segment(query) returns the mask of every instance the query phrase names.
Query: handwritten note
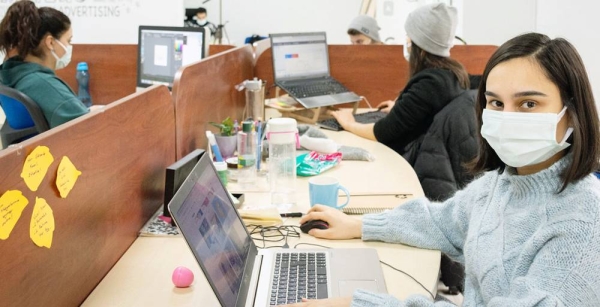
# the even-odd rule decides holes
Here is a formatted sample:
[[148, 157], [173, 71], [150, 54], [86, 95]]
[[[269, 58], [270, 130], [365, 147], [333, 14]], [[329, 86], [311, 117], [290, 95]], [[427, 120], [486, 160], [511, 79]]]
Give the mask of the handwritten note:
[[22, 212], [27, 205], [29, 200], [23, 196], [21, 191], [15, 190], [9, 190], [3, 194], [0, 198], [0, 239], [4, 240], [8, 239], [9, 236], [20, 217]]
[[50, 152], [48, 147], [44, 146], [38, 146], [29, 154], [25, 161], [21, 176], [24, 180], [26, 184], [32, 191], [36, 191], [44, 178], [47, 172], [49, 167], [52, 163], [54, 159]]
[[32, 240], [37, 246], [50, 248], [52, 243], [53, 234], [55, 227], [53, 212], [51, 208], [47, 203], [45, 199], [36, 197], [36, 202], [34, 207], [31, 221], [30, 226], [30, 236]]
[[66, 198], [71, 190], [72, 190], [78, 178], [82, 173], [77, 169], [67, 156], [63, 156], [60, 163], [58, 167], [56, 182], [56, 185], [62, 198]]

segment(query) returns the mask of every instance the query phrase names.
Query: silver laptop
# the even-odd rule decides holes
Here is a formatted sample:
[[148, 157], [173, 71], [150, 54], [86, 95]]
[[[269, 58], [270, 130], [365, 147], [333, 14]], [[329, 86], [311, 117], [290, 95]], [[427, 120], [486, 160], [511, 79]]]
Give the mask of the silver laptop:
[[325, 298], [343, 296], [351, 296], [355, 289], [363, 289], [377, 292], [386, 293], [386, 286], [376, 250], [372, 249], [259, 249], [255, 245], [220, 181], [208, 155], [205, 153], [168, 205], [171, 214], [222, 306], [228, 307], [255, 306], [271, 306], [297, 302], [304, 298]]
[[306, 108], [313, 108], [360, 101], [360, 97], [348, 89], [330, 75], [328, 49], [325, 32], [316, 32], [312, 33], [270, 34], [275, 84], [284, 90]]

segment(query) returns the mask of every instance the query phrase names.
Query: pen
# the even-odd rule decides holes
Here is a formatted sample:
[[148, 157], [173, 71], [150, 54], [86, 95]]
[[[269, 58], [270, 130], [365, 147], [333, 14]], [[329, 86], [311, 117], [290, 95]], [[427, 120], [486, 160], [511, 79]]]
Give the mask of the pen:
[[257, 142], [256, 163], [256, 167], [257, 171], [260, 171], [261, 155], [262, 138], [261, 140], [262, 132], [262, 127], [260, 119], [256, 127], [257, 131], [257, 138], [258, 136]]
[[299, 212], [292, 212], [288, 213], [281, 213], [280, 216], [283, 217], [302, 217], [303, 215], [303, 213]]

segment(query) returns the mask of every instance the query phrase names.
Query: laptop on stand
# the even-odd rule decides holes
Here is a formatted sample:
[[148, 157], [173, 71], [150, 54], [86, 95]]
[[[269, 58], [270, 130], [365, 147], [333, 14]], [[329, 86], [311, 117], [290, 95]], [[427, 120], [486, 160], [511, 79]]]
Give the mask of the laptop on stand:
[[360, 101], [360, 97], [348, 89], [330, 75], [328, 49], [325, 32], [316, 32], [312, 33], [270, 34], [275, 84], [284, 90], [306, 108], [313, 108]]
[[298, 302], [303, 298], [319, 299], [323, 298], [351, 296], [355, 289], [363, 289], [382, 293], [386, 293], [386, 286], [376, 250], [372, 249], [258, 249], [251, 238], [241, 218], [235, 209], [215, 170], [209, 155], [203, 154], [198, 163], [168, 205], [171, 215], [200, 266], [220, 303], [224, 307], [259, 306], [272, 306]]

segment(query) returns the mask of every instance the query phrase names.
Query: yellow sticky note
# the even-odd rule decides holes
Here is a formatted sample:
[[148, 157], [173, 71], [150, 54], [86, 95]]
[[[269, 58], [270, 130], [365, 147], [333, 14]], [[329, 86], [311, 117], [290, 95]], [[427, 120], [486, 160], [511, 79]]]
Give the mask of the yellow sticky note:
[[71, 190], [72, 190], [78, 178], [82, 173], [77, 169], [67, 156], [63, 156], [60, 163], [58, 167], [56, 182], [56, 185], [62, 198], [66, 198]]
[[15, 190], [9, 190], [3, 194], [0, 198], [0, 239], [5, 240], [9, 237], [13, 229], [20, 217], [22, 212], [27, 205], [29, 200], [23, 196], [21, 191]]
[[47, 172], [49, 167], [52, 163], [54, 159], [50, 152], [48, 147], [44, 146], [38, 146], [27, 157], [22, 171], [21, 176], [24, 180], [26, 184], [32, 191], [36, 191], [44, 178]]
[[36, 197], [36, 202], [34, 207], [31, 221], [30, 226], [30, 236], [32, 240], [37, 246], [50, 248], [52, 243], [54, 228], [55, 230], [55, 225], [52, 208], [47, 204], [45, 199]]

